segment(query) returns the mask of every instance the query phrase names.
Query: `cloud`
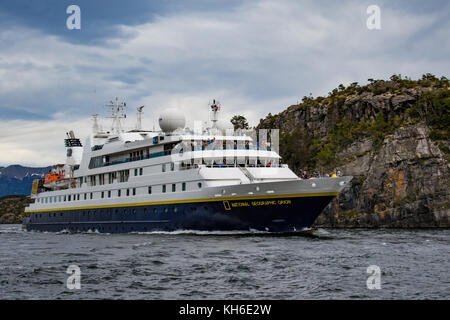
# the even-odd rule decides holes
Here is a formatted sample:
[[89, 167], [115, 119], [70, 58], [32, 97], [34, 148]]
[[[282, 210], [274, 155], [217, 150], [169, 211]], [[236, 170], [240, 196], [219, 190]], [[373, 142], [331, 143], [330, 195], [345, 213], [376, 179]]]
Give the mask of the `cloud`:
[[[325, 95], [340, 83], [364, 82], [369, 78], [386, 78], [395, 73], [416, 77], [428, 72], [441, 75], [450, 68], [448, 43], [450, 24], [448, 17], [449, 7], [448, 3], [424, 4], [416, 1], [391, 4], [391, 1], [380, 1], [382, 30], [372, 31], [366, 28], [366, 8], [370, 3], [349, 0], [337, 3], [310, 1], [278, 1], [222, 2], [215, 6], [199, 1], [189, 7], [182, 2], [169, 2], [167, 7], [150, 8], [141, 3], [124, 10], [124, 19], [118, 19], [119, 3], [103, 15], [97, 12], [92, 21], [109, 22], [110, 34], [103, 29], [95, 36], [87, 34], [84, 40], [71, 41], [70, 31], [52, 32], [54, 26], [28, 23], [9, 19], [7, 27], [0, 28], [0, 117], [5, 123], [1, 133], [15, 132], [19, 128], [28, 128], [16, 137], [0, 137], [0, 164], [23, 163], [25, 154], [30, 152], [35, 155], [28, 158], [40, 165], [50, 164], [61, 158], [61, 150], [56, 141], [62, 141], [66, 126], [78, 128], [81, 136], [89, 134], [90, 122], [87, 118], [92, 114], [105, 114], [104, 104], [115, 96], [126, 100], [129, 107], [128, 127], [134, 125], [133, 106], [145, 105], [144, 124], [151, 127], [163, 108], [178, 107], [184, 111], [190, 123], [196, 118], [208, 120], [207, 103], [214, 98], [221, 101], [226, 119], [237, 113], [245, 115], [252, 126], [270, 112], [274, 114], [295, 103], [304, 95]], [[135, 22], [131, 23], [130, 18], [136, 10], [143, 11]], [[86, 12], [93, 8], [80, 4], [86, 20], [90, 18]], [[79, 36], [93, 31], [82, 27]], [[28, 142], [35, 141], [40, 150]], [[4, 150], [17, 150], [7, 154]]]

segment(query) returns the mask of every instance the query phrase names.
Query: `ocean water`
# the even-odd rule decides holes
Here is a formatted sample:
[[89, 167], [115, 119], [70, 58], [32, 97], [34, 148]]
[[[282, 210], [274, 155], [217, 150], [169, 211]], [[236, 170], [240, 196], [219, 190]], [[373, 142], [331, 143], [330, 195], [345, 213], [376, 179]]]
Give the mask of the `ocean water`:
[[[88, 233], [78, 234], [23, 232], [19, 225], [0, 225], [0, 299], [450, 299], [450, 230], [340, 230], [318, 229], [298, 235], [274, 235], [263, 233], [178, 231], [140, 234], [108, 234]], [[67, 289], [67, 279], [72, 276], [66, 272], [70, 265], [78, 265], [80, 272], [80, 289]], [[377, 275], [367, 273], [367, 268], [372, 265], [379, 266], [380, 289], [369, 289], [367, 285], [368, 277]]]

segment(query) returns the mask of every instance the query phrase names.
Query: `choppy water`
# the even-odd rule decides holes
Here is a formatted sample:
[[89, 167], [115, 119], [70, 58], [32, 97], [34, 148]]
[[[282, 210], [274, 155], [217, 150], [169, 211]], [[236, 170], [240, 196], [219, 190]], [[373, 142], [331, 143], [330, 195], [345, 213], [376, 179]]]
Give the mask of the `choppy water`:
[[[0, 225], [0, 299], [96, 299], [101, 298], [124, 299], [376, 299], [450, 299], [450, 255], [449, 250], [450, 230], [315, 230], [312, 235], [274, 236], [262, 234], [187, 232], [112, 235], [106, 234], [65, 234], [22, 232], [19, 225]], [[81, 290], [67, 290], [67, 266], [77, 264], [81, 270]], [[368, 290], [366, 283], [368, 277], [367, 268], [370, 264], [381, 267], [381, 290]]]

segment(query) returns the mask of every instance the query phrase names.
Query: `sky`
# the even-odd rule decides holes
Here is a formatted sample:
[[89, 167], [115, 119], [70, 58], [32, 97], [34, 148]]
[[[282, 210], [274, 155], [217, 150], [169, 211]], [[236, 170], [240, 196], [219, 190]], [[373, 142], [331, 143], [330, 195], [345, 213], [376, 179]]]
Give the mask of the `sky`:
[[[116, 96], [128, 105], [126, 127], [134, 128], [136, 116], [136, 107], [144, 105], [143, 128], [157, 128], [158, 115], [166, 108], [178, 108], [185, 114], [188, 126], [195, 120], [208, 120], [208, 102], [216, 98], [222, 105], [222, 118], [227, 120], [236, 114], [245, 115], [252, 127], [269, 113], [275, 114], [298, 102], [304, 95], [325, 96], [341, 83], [347, 85], [353, 82], [366, 83], [368, 78], [387, 79], [394, 73], [415, 79], [426, 73], [449, 77], [450, 63], [450, 2], [446, 0], [425, 1], [409, 0], [348, 0], [274, 1], [258, 0], [240, 1], [230, 0], [162, 1], [76, 0], [1, 0], [0, 5], [0, 165], [20, 164], [30, 166], [46, 166], [65, 161], [64, 140], [66, 131], [73, 130], [83, 141], [91, 132], [93, 114], [108, 117], [106, 104]], [[65, 11], [72, 3], [80, 7], [80, 29], [68, 30], [66, 22], [70, 15]], [[366, 22], [370, 15], [366, 11], [371, 4], [380, 7], [380, 29], [368, 29]], [[99, 122], [107, 127], [111, 119], [105, 118]]]

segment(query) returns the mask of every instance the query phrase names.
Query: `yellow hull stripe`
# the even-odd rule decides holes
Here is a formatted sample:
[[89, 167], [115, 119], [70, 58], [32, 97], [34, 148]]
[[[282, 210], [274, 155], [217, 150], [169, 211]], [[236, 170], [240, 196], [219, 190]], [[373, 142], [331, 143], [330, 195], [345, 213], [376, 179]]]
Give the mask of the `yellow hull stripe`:
[[254, 196], [232, 197], [224, 198], [220, 197], [214, 198], [197, 199], [177, 200], [167, 201], [145, 202], [136, 203], [118, 204], [103, 205], [91, 206], [73, 207], [63, 208], [53, 208], [33, 210], [25, 210], [25, 212], [37, 212], [60, 211], [75, 210], [108, 208], [125, 207], [145, 206], [150, 205], [175, 204], [185, 203], [208, 202], [237, 201], [235, 200], [250, 200], [274, 198], [286, 198], [309, 197], [332, 196], [337, 196], [340, 192], [325, 192], [321, 193], [310, 193], [294, 194], [274, 195]]

